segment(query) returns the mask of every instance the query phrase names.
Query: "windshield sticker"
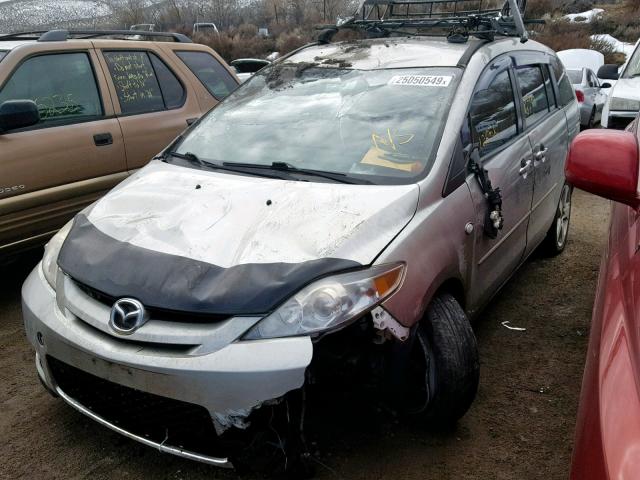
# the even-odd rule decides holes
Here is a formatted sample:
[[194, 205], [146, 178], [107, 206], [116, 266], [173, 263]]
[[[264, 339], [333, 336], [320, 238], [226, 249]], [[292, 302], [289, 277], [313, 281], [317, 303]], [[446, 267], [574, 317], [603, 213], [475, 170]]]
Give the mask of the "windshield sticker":
[[452, 79], [452, 76], [420, 75], [398, 75], [391, 78], [388, 84], [391, 85], [417, 86], [440, 87], [448, 87]]

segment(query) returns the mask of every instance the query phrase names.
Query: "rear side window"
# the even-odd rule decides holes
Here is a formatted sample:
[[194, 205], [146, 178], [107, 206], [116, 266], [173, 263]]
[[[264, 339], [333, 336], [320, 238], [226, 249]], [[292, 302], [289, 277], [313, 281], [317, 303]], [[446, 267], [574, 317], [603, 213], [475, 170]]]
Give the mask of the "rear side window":
[[0, 104], [8, 100], [33, 100], [38, 107], [42, 123], [53, 122], [72, 122], [90, 120], [103, 115], [102, 103], [91, 63], [87, 53], [60, 53], [32, 57], [23, 62], [0, 90]]
[[557, 57], [552, 57], [551, 64], [559, 91], [559, 102], [562, 107], [566, 106], [575, 100], [575, 96], [573, 88], [568, 78], [564, 68], [560, 61]]
[[175, 53], [203, 84], [207, 89], [216, 99], [221, 100], [227, 96], [237, 88], [237, 82], [227, 70], [213, 56], [206, 52], [190, 51], [179, 51]]
[[523, 105], [523, 111], [528, 124], [533, 124], [540, 120], [546, 115], [549, 110], [549, 106], [543, 75], [540, 66], [519, 67], [516, 71], [522, 97]]
[[517, 135], [517, 119], [515, 98], [508, 71], [505, 70], [497, 75], [489, 85], [487, 89], [477, 91], [472, 100], [470, 111], [470, 123], [473, 142], [479, 145], [481, 155], [485, 155], [500, 147]]
[[181, 83], [171, 71], [155, 54], [142, 51], [108, 51], [103, 53], [116, 90], [122, 114], [139, 114], [159, 111], [181, 107], [184, 103], [185, 92]]

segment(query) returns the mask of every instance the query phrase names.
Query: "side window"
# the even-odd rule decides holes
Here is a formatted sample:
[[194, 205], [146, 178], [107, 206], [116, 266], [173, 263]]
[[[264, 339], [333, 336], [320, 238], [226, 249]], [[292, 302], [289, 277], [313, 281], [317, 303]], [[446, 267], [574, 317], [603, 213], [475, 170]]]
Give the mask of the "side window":
[[8, 100], [32, 100], [37, 104], [42, 124], [51, 123], [72, 123], [94, 119], [103, 116], [102, 102], [88, 53], [58, 53], [32, 57], [23, 62], [0, 90], [0, 104]]
[[528, 124], [532, 124], [543, 118], [549, 110], [549, 104], [545, 87], [541, 67], [536, 65], [534, 66], [521, 67], [516, 70], [522, 98], [524, 115]]
[[224, 98], [237, 88], [237, 82], [227, 70], [209, 53], [196, 51], [175, 51], [176, 54], [202, 83], [213, 96], [219, 100]]
[[593, 72], [589, 70], [588, 73], [588, 83], [590, 87], [595, 87], [599, 86], [598, 80], [597, 79], [593, 73]]
[[559, 102], [562, 107], [569, 105], [571, 102], [575, 101], [575, 96], [573, 88], [568, 78], [565, 70], [559, 59], [556, 57], [552, 57], [551, 64], [559, 91]]
[[103, 54], [113, 81], [121, 108], [122, 114], [139, 114], [160, 111], [181, 106], [184, 94], [182, 86], [168, 68], [158, 58], [143, 51], [105, 51]]
[[471, 103], [470, 114], [470, 123], [472, 140], [480, 146], [480, 155], [486, 155], [504, 144], [517, 135], [517, 123], [516, 104], [509, 73], [505, 70], [497, 75], [486, 89], [475, 92]]
[[542, 69], [544, 78], [545, 88], [550, 107], [556, 107], [558, 104], [553, 89], [551, 78], [551, 74], [549, 69], [549, 65], [544, 64], [546, 65], [542, 65]]
[[179, 108], [184, 104], [185, 98], [185, 91], [183, 86], [172, 71], [167, 66], [163, 61], [154, 54], [150, 52], [150, 58], [158, 80], [164, 101], [167, 109]]
[[6, 56], [7, 52], [8, 51], [0, 51], [0, 61]]

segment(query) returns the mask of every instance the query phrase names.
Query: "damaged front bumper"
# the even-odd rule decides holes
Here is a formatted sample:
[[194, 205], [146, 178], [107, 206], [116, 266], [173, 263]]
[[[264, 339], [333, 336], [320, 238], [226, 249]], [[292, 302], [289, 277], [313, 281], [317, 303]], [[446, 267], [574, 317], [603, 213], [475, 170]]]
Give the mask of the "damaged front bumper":
[[[113, 384], [202, 407], [209, 412], [218, 434], [232, 426], [241, 426], [253, 409], [304, 385], [306, 369], [312, 361], [313, 347], [310, 337], [299, 337], [252, 341], [237, 341], [240, 334], [232, 319], [219, 324], [193, 325], [151, 320], [141, 328], [137, 338], [119, 338], [107, 332], [109, 308], [81, 295], [64, 275], [58, 274], [57, 294], [46, 282], [40, 264], [26, 280], [22, 291], [24, 320], [27, 337], [36, 350], [36, 362], [39, 375], [45, 386], [72, 406], [100, 423], [129, 437], [167, 452], [219, 466], [231, 466], [227, 458], [198, 454], [167, 441], [155, 442], [121, 428], [109, 419], [102, 417], [61, 388], [50, 364], [59, 362]], [[245, 319], [241, 321], [243, 329], [260, 319]], [[177, 330], [173, 345], [169, 333], [171, 329]], [[202, 337], [200, 344], [193, 343]]]

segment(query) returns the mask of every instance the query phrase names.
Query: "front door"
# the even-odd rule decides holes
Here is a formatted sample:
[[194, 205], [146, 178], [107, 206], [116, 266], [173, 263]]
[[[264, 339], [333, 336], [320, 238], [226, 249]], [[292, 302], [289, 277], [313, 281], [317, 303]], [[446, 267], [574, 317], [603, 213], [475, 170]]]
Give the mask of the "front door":
[[111, 101], [99, 69], [95, 67], [95, 54], [92, 49], [75, 50], [41, 54], [36, 53], [19, 59], [9, 55], [3, 62], [15, 62], [14, 69], [5, 63], [11, 73], [4, 79], [0, 78], [0, 103], [10, 100], [33, 100], [37, 105], [42, 120], [32, 127], [6, 132], [0, 135], [0, 254], [41, 241], [56, 231], [77, 212], [127, 176], [123, 140], [119, 124], [113, 116]]
[[500, 188], [502, 196], [504, 224], [496, 238], [491, 238], [483, 229], [488, 207], [486, 199], [474, 177], [467, 177], [476, 208], [477, 216], [474, 231], [475, 239], [474, 266], [472, 275], [474, 288], [470, 294], [475, 307], [485, 303], [519, 265], [524, 255], [527, 241], [526, 236], [533, 192], [533, 159], [529, 140], [522, 130], [519, 119], [520, 106], [515, 93], [515, 79], [511, 66], [512, 60], [508, 57], [503, 57], [490, 65], [478, 84], [471, 103], [468, 130], [468, 141], [479, 148], [482, 165], [487, 171], [494, 188]]

